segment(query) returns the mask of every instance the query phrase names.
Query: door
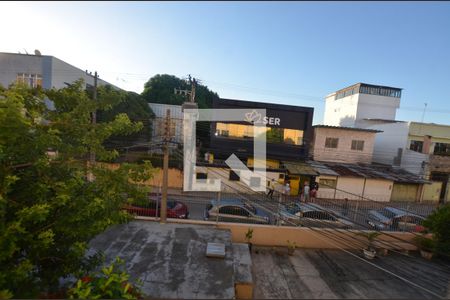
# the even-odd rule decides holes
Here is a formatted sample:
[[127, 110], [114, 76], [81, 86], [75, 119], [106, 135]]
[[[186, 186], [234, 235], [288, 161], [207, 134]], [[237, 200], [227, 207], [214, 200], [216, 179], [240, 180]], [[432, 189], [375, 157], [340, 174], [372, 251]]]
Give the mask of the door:
[[414, 184], [413, 184], [394, 183], [391, 197], [391, 201], [410, 201], [414, 202], [416, 199], [416, 197], [418, 189], [418, 185]]

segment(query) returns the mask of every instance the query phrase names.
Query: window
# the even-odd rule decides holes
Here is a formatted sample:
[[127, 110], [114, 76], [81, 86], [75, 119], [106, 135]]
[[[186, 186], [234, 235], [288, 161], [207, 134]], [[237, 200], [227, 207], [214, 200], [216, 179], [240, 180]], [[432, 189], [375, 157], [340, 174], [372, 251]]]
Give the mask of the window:
[[352, 142], [351, 149], [354, 150], [363, 151], [364, 145], [364, 141], [362, 140], [352, 140]]
[[413, 151], [420, 152], [422, 152], [423, 146], [423, 141], [419, 141], [411, 140], [410, 144], [410, 148], [409, 149]]
[[338, 140], [340, 139], [336, 138], [328, 138], [327, 136], [325, 143], [325, 147], [328, 148], [337, 148], [338, 146]]
[[27, 86], [35, 88], [39, 86], [40, 87], [42, 87], [42, 76], [37, 74], [31, 74], [23, 73], [19, 73], [16, 78], [16, 82], [19, 83], [27, 85]]
[[[303, 145], [303, 138], [304, 132], [303, 130], [282, 128], [270, 127], [266, 127], [266, 141], [269, 143], [281, 143], [295, 145]], [[253, 125], [245, 125], [241, 124], [225, 123], [217, 122], [215, 136], [224, 138], [247, 139], [253, 139], [254, 135], [254, 130]]]
[[444, 143], [436, 143], [435, 145], [433, 154], [438, 155], [446, 155], [450, 156], [450, 144]]
[[207, 173], [199, 172], [197, 173], [196, 174], [196, 179], [207, 179]]
[[332, 188], [332, 189], [336, 188], [336, 180], [334, 179], [328, 179], [320, 178], [319, 180], [319, 184], [321, 187], [328, 188]]

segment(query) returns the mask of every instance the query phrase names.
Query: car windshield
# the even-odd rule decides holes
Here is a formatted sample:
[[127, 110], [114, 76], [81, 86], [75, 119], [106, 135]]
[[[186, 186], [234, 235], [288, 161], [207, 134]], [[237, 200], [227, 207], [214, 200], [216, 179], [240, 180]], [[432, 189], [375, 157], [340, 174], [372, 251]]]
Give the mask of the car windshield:
[[388, 218], [390, 218], [390, 219], [395, 217], [396, 216], [395, 213], [392, 212], [386, 209], [381, 209], [383, 210], [379, 211], [380, 213]]
[[244, 205], [243, 205], [246, 209], [254, 214], [256, 214], [256, 208], [251, 205], [244, 203]]
[[169, 209], [173, 209], [177, 204], [177, 202], [173, 201], [169, 201], [167, 202], [167, 206]]
[[299, 212], [300, 212], [301, 208], [296, 205], [289, 205], [285, 206], [286, 210], [291, 214], [295, 214], [294, 215]]

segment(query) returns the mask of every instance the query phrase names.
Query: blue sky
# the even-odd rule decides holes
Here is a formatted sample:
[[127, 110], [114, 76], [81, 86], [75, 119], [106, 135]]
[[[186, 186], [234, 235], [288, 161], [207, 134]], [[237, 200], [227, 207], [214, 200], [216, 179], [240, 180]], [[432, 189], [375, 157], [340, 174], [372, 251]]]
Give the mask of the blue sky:
[[182, 77], [192, 74], [222, 97], [315, 107], [314, 123], [322, 123], [325, 96], [336, 90], [358, 82], [386, 85], [404, 89], [397, 119], [421, 121], [424, 103], [428, 104], [424, 121], [450, 125], [450, 3], [442, 2], [236, 2], [113, 2], [9, 3], [0, 3], [2, 36], [0, 43], [0, 51], [13, 52], [38, 49], [44, 54], [56, 56], [82, 69], [97, 70], [102, 78], [126, 89], [141, 92], [144, 84], [151, 76], [162, 72]]

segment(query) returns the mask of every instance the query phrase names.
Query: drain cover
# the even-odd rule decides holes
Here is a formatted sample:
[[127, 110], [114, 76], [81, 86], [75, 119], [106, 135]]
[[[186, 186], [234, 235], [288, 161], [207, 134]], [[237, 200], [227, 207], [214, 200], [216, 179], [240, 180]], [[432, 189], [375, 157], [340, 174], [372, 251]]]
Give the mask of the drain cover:
[[215, 257], [224, 258], [225, 256], [225, 244], [221, 243], [207, 243], [207, 247], [206, 254], [207, 257]]

